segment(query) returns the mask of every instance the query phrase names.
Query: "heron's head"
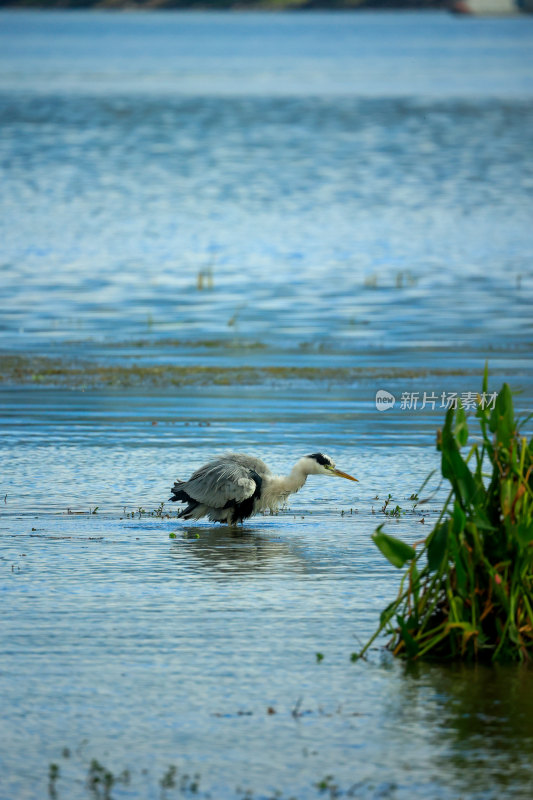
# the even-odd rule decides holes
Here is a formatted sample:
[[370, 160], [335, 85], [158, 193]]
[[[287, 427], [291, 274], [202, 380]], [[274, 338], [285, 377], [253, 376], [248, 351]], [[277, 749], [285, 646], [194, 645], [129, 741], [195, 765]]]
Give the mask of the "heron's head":
[[317, 474], [340, 477], [357, 482], [357, 479], [346, 473], [337, 469], [333, 460], [323, 453], [314, 453], [305, 457], [306, 464], [309, 474]]

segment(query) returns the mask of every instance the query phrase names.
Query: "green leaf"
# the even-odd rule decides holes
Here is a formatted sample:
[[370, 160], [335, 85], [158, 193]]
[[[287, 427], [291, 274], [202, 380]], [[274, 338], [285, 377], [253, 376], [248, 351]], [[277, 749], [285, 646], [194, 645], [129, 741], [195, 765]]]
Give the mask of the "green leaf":
[[428, 567], [430, 571], [437, 571], [441, 566], [447, 551], [448, 535], [448, 523], [444, 522], [438, 525], [430, 535], [428, 542]]
[[501, 481], [500, 492], [501, 511], [504, 517], [509, 516], [511, 511], [514, 495], [514, 484], [510, 479]]
[[466, 415], [463, 406], [459, 403], [455, 416], [455, 421], [454, 434], [456, 441], [460, 447], [464, 446], [467, 442], [468, 438], [468, 428]]
[[419, 648], [418, 643], [414, 639], [408, 630], [406, 622], [402, 616], [398, 615], [397, 617], [397, 621], [401, 631], [401, 637], [404, 641], [406, 652], [408, 658], [414, 658], [418, 654]]
[[487, 518], [486, 514], [483, 510], [478, 508], [477, 512], [470, 518], [472, 522], [476, 525], [476, 527], [482, 530], [488, 530], [493, 531], [498, 530], [491, 524]]
[[491, 414], [489, 426], [491, 431], [496, 434], [498, 444], [508, 448], [510, 444], [514, 431], [515, 426], [512, 394], [508, 384], [504, 383], [497, 397], [494, 409]]
[[465, 508], [473, 503], [477, 490], [475, 481], [466, 463], [461, 456], [452, 430], [452, 426], [454, 414], [453, 409], [449, 409], [446, 415], [446, 419], [442, 434], [441, 448], [442, 452], [441, 465], [442, 475], [449, 480], [461, 504]]
[[522, 644], [520, 635], [516, 625], [512, 620], [509, 625], [508, 632], [509, 637], [512, 642], [518, 646]]
[[397, 604], [396, 601], [392, 601], [381, 613], [380, 618], [380, 625], [383, 627], [388, 624], [395, 612]]
[[460, 505], [455, 500], [453, 513], [452, 518], [452, 529], [454, 534], [457, 535], [461, 533], [464, 529], [466, 522], [466, 516]]
[[410, 571], [411, 585], [412, 591], [415, 601], [415, 608], [418, 603], [420, 591], [420, 575], [415, 561], [414, 560], [410, 568], [411, 572]]
[[393, 536], [386, 534], [381, 531], [382, 526], [379, 526], [375, 533], [371, 537], [378, 548], [391, 564], [398, 568], [403, 567], [406, 562], [414, 558], [416, 554], [414, 548]]
[[530, 521], [524, 520], [518, 524], [516, 530], [516, 535], [519, 542], [523, 547], [529, 546], [533, 541], [533, 527]]

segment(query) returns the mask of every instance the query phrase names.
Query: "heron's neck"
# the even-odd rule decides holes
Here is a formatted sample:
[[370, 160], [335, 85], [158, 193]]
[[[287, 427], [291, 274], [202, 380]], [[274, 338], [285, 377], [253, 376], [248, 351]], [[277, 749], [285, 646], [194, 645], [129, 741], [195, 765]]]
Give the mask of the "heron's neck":
[[273, 476], [263, 483], [263, 488], [260, 503], [261, 507], [265, 509], [269, 507], [271, 511], [276, 511], [286, 500], [289, 495], [298, 491], [302, 488], [306, 481], [309, 471], [305, 467], [305, 462], [302, 458], [293, 468], [291, 472], [288, 476]]
[[309, 473], [304, 466], [304, 460], [302, 459], [295, 464], [295, 465], [288, 476], [284, 476], [276, 477], [273, 482], [275, 489], [281, 494], [291, 494], [299, 491], [305, 483]]

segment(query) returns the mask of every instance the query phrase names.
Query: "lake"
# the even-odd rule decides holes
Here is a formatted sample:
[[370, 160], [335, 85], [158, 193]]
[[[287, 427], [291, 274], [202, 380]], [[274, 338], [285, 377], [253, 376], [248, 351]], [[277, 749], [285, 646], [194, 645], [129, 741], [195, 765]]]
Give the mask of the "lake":
[[[510, 382], [520, 414], [532, 410], [533, 180], [533, 18], [463, 19], [436, 13], [331, 14], [7, 12], [0, 13], [0, 455], [0, 588], [2, 604], [0, 651], [0, 800], [107, 797], [120, 798], [390, 798], [394, 800], [530, 798], [533, 790], [533, 687], [530, 670], [512, 667], [406, 665], [392, 661], [379, 638], [366, 661], [350, 662], [399, 588], [399, 575], [369, 539], [378, 524], [413, 544], [429, 533], [445, 493], [435, 474], [426, 489], [428, 504], [411, 499], [429, 473], [440, 467], [434, 439], [448, 401], [479, 392], [485, 361], [489, 363], [491, 392]], [[360, 482], [311, 479], [279, 515], [255, 517], [238, 530], [179, 522], [168, 500], [172, 482], [228, 448], [258, 455], [276, 470], [288, 470], [301, 455], [322, 450]], [[393, 394], [395, 406], [383, 412], [375, 404], [380, 389]], [[383, 513], [398, 504], [399, 517]]]

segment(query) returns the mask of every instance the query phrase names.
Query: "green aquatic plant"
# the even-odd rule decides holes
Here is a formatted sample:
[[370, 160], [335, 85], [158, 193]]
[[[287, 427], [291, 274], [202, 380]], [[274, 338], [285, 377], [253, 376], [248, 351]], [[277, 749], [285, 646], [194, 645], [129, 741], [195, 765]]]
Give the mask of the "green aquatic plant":
[[176, 774], [177, 770], [175, 766], [171, 765], [163, 776], [160, 781], [160, 785], [162, 789], [174, 788], [176, 784]]
[[110, 800], [110, 793], [112, 788], [116, 781], [116, 779], [112, 772], [104, 767], [95, 759], [93, 759], [88, 770], [87, 781], [87, 786], [93, 796], [99, 800]]
[[326, 775], [322, 780], [318, 781], [315, 785], [316, 789], [321, 793], [329, 792], [331, 798], [339, 797], [339, 788], [334, 779], [332, 775]]
[[490, 410], [486, 402], [488, 377], [485, 369], [483, 393], [478, 399], [476, 414], [479, 429], [465, 456], [462, 452], [469, 442], [468, 420], [463, 407], [448, 410], [443, 428], [437, 435], [437, 448], [441, 453], [441, 474], [450, 485], [449, 494], [437, 521], [428, 537], [414, 547], [377, 529], [372, 538], [385, 557], [397, 568], [407, 567], [401, 581], [398, 597], [382, 611], [379, 628], [360, 652], [352, 654], [352, 661], [362, 657], [380, 632], [386, 630], [392, 637], [388, 645], [394, 655], [408, 659], [527, 661], [533, 656], [533, 442], [521, 434], [522, 423], [515, 418], [511, 390], [505, 383]]
[[[395, 517], [397, 518], [406, 512], [404, 510], [399, 504], [392, 508], [388, 508], [393, 498], [392, 494], [389, 493], [380, 511], [387, 517]], [[379, 499], [376, 495], [375, 499]]]
[[58, 779], [60, 775], [60, 771], [59, 766], [55, 763], [49, 763], [48, 787], [48, 791], [49, 797], [53, 800], [57, 797], [57, 793], [56, 784]]

